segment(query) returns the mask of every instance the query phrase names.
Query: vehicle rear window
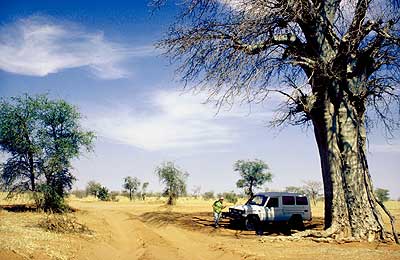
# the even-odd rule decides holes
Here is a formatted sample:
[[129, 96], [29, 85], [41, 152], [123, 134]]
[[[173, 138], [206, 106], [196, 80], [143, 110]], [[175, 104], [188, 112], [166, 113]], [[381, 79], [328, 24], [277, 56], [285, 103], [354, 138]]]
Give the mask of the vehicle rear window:
[[308, 202], [307, 197], [303, 196], [296, 196], [296, 205], [308, 205]]
[[283, 205], [293, 205], [295, 204], [295, 200], [293, 196], [282, 196], [282, 201]]
[[268, 202], [266, 206], [269, 207], [279, 207], [279, 202], [278, 198], [273, 198], [271, 197]]

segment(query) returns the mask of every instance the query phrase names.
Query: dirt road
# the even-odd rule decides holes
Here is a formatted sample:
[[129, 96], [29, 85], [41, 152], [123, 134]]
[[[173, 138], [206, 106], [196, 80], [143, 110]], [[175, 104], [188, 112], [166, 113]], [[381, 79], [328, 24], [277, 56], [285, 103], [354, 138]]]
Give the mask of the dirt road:
[[[137, 201], [104, 202], [79, 200], [70, 200], [70, 205], [78, 210], [74, 214], [79, 222], [84, 224], [94, 231], [94, 235], [84, 235], [47, 232], [37, 224], [44, 218], [46, 214], [35, 212], [23, 212], [19, 213], [0, 210], [0, 259], [12, 260], [17, 259], [86, 259], [90, 260], [115, 259], [140, 259], [144, 260], [183, 259], [227, 260], [246, 259], [256, 260], [260, 259], [358, 259], [362, 260], [377, 259], [400, 259], [400, 247], [393, 244], [371, 243], [351, 243], [347, 244], [327, 243], [319, 243], [309, 240], [283, 241], [278, 238], [286, 236], [287, 230], [267, 228], [264, 236], [256, 236], [253, 232], [236, 230], [222, 223], [222, 228], [216, 229], [212, 227], [211, 201], [181, 199], [175, 207], [167, 207], [161, 200]], [[322, 204], [321, 207], [313, 209], [314, 217], [313, 222], [307, 227], [315, 229], [322, 228]], [[393, 211], [396, 216], [400, 216], [400, 206]]]
[[[222, 260], [249, 259], [313, 259], [317, 258], [322, 259], [385, 259], [400, 259], [400, 248], [379, 244], [358, 243], [345, 245], [317, 243], [310, 241], [276, 241], [272, 242], [264, 237], [257, 237], [253, 232], [234, 230], [228, 228], [214, 229], [212, 225], [212, 218], [209, 204], [194, 205], [186, 204], [171, 208], [158, 204], [153, 205], [149, 204], [106, 204], [77, 203], [72, 205], [84, 211], [80, 218], [90, 226], [96, 227], [97, 243], [89, 240], [76, 255], [77, 259], [188, 259], [218, 259]], [[278, 232], [269, 234], [273, 236], [282, 235]]]
[[199, 233], [168, 223], [174, 218], [181, 215], [166, 208], [160, 207], [154, 212], [144, 212], [145, 207], [110, 207], [109, 204], [105, 206], [74, 204], [85, 212], [80, 216], [81, 220], [86, 222], [90, 226], [95, 226], [97, 235], [101, 240], [97, 243], [86, 243], [76, 255], [77, 259], [200, 259], [243, 259], [241, 255], [237, 255], [233, 252], [227, 252], [224, 250], [218, 250], [218, 230], [213, 230], [208, 234]]

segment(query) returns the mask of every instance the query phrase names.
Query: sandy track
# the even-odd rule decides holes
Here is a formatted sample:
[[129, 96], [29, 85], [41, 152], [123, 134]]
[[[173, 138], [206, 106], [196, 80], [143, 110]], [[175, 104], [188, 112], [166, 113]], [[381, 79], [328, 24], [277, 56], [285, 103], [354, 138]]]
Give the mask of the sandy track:
[[[94, 236], [87, 234], [72, 234], [48, 232], [37, 226], [45, 214], [32, 212], [18, 213], [0, 211], [0, 260], [29, 259], [86, 259], [90, 260], [115, 259], [137, 259], [146, 260], [169, 259], [208, 259], [229, 260], [244, 259], [248, 260], [269, 259], [325, 259], [329, 260], [346, 259], [372, 260], [379, 259], [400, 259], [400, 247], [393, 244], [371, 243], [351, 243], [347, 244], [327, 243], [317, 243], [309, 240], [287, 241], [279, 239], [287, 235], [285, 229], [268, 227], [265, 231], [265, 235], [261, 237], [256, 236], [254, 232], [237, 230], [223, 224], [223, 228], [217, 229], [212, 228], [211, 201], [183, 199], [176, 207], [166, 207], [163, 201], [155, 200], [145, 202], [141, 201], [101, 202], [94, 201], [74, 200], [69, 203], [79, 211], [74, 213], [80, 223], [84, 223], [94, 232]], [[313, 222], [307, 224], [309, 228], [318, 229], [322, 228], [323, 221], [321, 211], [316, 207]], [[393, 209], [396, 216], [400, 218], [400, 212], [397, 207]]]
[[143, 221], [143, 216], [138, 215], [141, 211], [136, 212], [130, 208], [118, 208], [110, 209], [95, 207], [83, 207], [87, 213], [83, 216], [86, 220], [91, 219], [96, 221], [97, 232], [103, 238], [97, 243], [86, 243], [77, 253], [76, 258], [81, 259], [141, 259], [145, 260], [162, 259], [223, 259], [243, 259], [240, 255], [236, 255], [232, 252], [227, 252], [216, 247], [216, 238], [212, 239], [209, 235], [186, 230], [173, 225], [162, 225], [148, 224]]

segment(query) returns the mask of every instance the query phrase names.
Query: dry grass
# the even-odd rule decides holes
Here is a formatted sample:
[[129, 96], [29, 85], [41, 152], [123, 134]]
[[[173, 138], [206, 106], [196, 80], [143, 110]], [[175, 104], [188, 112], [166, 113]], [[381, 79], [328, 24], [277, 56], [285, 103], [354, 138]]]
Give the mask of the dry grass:
[[47, 214], [47, 215], [43, 220], [39, 222], [39, 226], [44, 229], [48, 231], [62, 233], [67, 233], [88, 234], [93, 234], [92, 230], [89, 229], [86, 225], [79, 223], [75, 216], [72, 214]]
[[33, 204], [34, 202], [34, 201], [31, 195], [26, 193], [16, 194], [9, 198], [7, 198], [7, 194], [9, 193], [4, 192], [0, 192], [0, 206], [5, 205], [16, 205], [29, 204]]
[[[185, 228], [192, 235], [208, 235], [208, 231], [213, 233], [214, 239], [222, 243], [224, 247], [230, 248], [231, 239], [225, 245], [223, 241], [234, 238], [238, 232], [234, 230], [224, 229], [216, 233], [211, 226], [212, 221], [211, 206], [214, 200], [210, 200], [187, 198], [180, 198], [175, 206], [165, 206], [166, 198], [148, 198], [144, 201], [140, 200], [129, 201], [126, 197], [120, 196], [118, 202], [102, 202], [92, 197], [81, 199], [73, 197], [68, 198], [71, 205], [83, 210], [67, 215], [46, 214], [39, 212], [10, 212], [6, 210], [1, 210], [1, 205], [16, 205], [32, 202], [28, 196], [21, 195], [10, 200], [0, 199], [0, 251], [7, 250], [15, 253], [25, 258], [42, 259], [75, 259], [83, 245], [94, 245], [100, 241], [108, 241], [113, 231], [106, 223], [108, 215], [97, 215], [105, 213], [112, 215], [120, 216], [124, 222], [132, 220], [152, 226], [158, 231], [160, 227], [171, 230], [167, 227], [176, 226], [180, 230]], [[257, 240], [252, 232], [241, 232], [240, 237], [246, 241], [249, 245], [256, 246], [260, 252], [265, 252], [265, 246], [258, 247]], [[312, 205], [313, 222], [323, 220], [323, 202], [318, 202], [316, 206]], [[400, 218], [400, 202], [390, 201], [384, 204], [398, 220]], [[380, 253], [368, 245], [353, 245], [351, 250], [359, 247], [360, 253], [370, 249], [375, 254]], [[282, 242], [282, 246], [304, 245], [310, 250], [316, 246], [309, 242], [297, 244], [286, 244]], [[334, 249], [346, 254], [346, 245]], [[90, 234], [89, 228], [96, 231], [96, 236]], [[316, 251], [315, 258], [321, 258], [321, 254]], [[400, 223], [396, 222], [397, 229], [400, 230]], [[324, 246], [324, 250], [328, 250], [330, 246]], [[0, 198], [4, 198], [5, 194], [0, 194]], [[280, 246], [280, 243], [268, 246]], [[384, 218], [386, 223], [389, 223], [388, 219]], [[88, 222], [88, 226], [81, 224]], [[396, 255], [391, 252], [387, 255]], [[233, 205], [226, 202], [227, 206]]]
[[[67, 231], [74, 230], [74, 234], [82, 231], [86, 234], [85, 236], [90, 237], [87, 227], [78, 223], [72, 215], [66, 217], [58, 216], [54, 214], [49, 215], [43, 212], [34, 211], [25, 211], [26, 207], [19, 206], [34, 203], [29, 195], [24, 194], [20, 194], [10, 199], [6, 199], [6, 193], [0, 193], [0, 251], [8, 251], [20, 256], [25, 259], [72, 259], [76, 250], [73, 243], [77, 236], [82, 236], [49, 231], [60, 231], [61, 226]], [[17, 208], [16, 212], [8, 211]], [[51, 223], [55, 224], [53, 228]]]
[[3, 210], [0, 214], [0, 250], [10, 250], [26, 258], [32, 258], [40, 252], [41, 252], [53, 259], [69, 259], [72, 255], [57, 245], [62, 244], [68, 248], [70, 244], [69, 238], [60, 234], [45, 231], [44, 229], [40, 228], [38, 224], [43, 219], [43, 213], [34, 213], [30, 212], [18, 213], [13, 213]]

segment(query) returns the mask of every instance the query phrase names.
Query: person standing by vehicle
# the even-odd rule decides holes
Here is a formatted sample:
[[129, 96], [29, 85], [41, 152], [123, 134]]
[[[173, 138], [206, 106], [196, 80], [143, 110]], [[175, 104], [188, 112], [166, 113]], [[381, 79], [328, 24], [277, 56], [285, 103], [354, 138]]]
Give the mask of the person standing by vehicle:
[[222, 213], [222, 208], [223, 210], [226, 206], [223, 205], [224, 197], [220, 197], [219, 200], [218, 200], [213, 203], [213, 207], [214, 221], [215, 228], [218, 228], [219, 226], [219, 221], [221, 217]]

